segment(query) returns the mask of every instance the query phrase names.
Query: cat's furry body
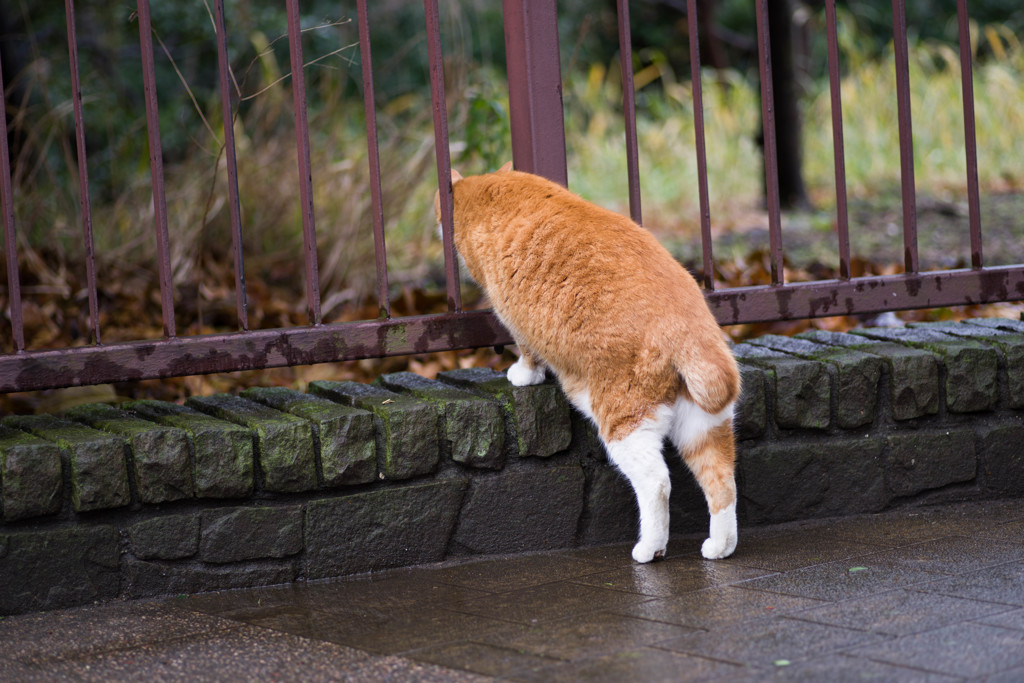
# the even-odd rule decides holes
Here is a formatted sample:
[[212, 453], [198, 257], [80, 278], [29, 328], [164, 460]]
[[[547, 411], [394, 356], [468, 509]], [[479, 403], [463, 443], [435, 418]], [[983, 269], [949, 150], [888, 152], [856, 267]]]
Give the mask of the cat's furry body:
[[665, 436], [671, 439], [703, 488], [711, 514], [710, 534], [702, 549], [704, 557], [717, 558], [731, 554], [736, 544], [733, 407], [740, 389], [737, 365], [693, 277], [645, 230], [626, 218], [592, 204], [540, 176], [505, 169], [498, 172], [464, 178], [453, 172], [455, 245], [469, 273], [487, 292], [495, 312], [515, 339], [522, 357], [508, 372], [509, 381], [519, 386], [543, 382], [545, 365], [554, 372], [572, 403], [595, 422], [612, 462], [626, 475], [636, 492], [640, 511], [640, 537], [632, 556], [644, 563], [664, 554], [668, 538], [669, 475], [661, 453]]

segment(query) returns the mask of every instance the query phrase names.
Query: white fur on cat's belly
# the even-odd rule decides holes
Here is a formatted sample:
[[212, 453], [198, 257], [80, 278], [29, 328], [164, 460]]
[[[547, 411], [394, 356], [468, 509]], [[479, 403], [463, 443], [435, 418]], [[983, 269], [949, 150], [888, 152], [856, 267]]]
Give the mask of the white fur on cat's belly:
[[507, 377], [510, 383], [518, 387], [534, 385], [543, 383], [545, 379], [545, 369], [543, 365], [539, 365], [532, 368], [527, 368], [524, 357], [520, 357], [508, 370]]
[[727, 557], [733, 553], [737, 545], [738, 535], [737, 531], [736, 508], [735, 501], [722, 510], [711, 515], [709, 536], [702, 545], [701, 554], [707, 559], [719, 559]]
[[730, 403], [727, 407], [717, 414], [709, 414], [693, 402], [685, 398], [678, 398], [674, 406], [670, 435], [671, 440], [678, 448], [682, 449], [703, 437], [708, 431], [717, 427], [733, 417], [735, 403]]
[[620, 440], [606, 444], [609, 458], [629, 480], [636, 495], [640, 516], [640, 537], [632, 552], [635, 561], [645, 563], [665, 555], [669, 534], [669, 498], [671, 487], [668, 468], [662, 456], [662, 448], [668, 427], [669, 411], [667, 406], [663, 406], [656, 417], [645, 421], [636, 430]]

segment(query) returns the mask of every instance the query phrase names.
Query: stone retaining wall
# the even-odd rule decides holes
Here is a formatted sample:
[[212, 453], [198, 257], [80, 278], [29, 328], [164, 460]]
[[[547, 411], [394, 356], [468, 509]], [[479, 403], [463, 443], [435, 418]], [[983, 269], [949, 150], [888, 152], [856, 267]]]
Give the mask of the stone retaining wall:
[[[436, 382], [406, 373], [381, 376], [373, 386], [347, 382], [313, 382], [308, 395], [276, 387], [188, 400], [185, 406], [150, 401], [78, 407], [61, 416], [7, 416], [0, 423], [0, 614], [55, 608], [120, 597], [133, 598], [326, 578], [463, 556], [540, 550], [634, 540], [637, 519], [631, 490], [610, 466], [591, 427], [570, 407], [554, 383], [518, 389], [490, 369], [444, 372]], [[873, 511], [909, 502], [1024, 495], [1024, 322], [980, 319], [899, 329], [863, 329], [851, 334], [812, 332], [793, 338], [767, 336], [735, 347], [745, 383], [737, 418], [741, 526], [807, 517]], [[674, 533], [704, 531], [708, 520], [703, 498], [677, 457], [668, 454], [673, 475], [672, 520]]]

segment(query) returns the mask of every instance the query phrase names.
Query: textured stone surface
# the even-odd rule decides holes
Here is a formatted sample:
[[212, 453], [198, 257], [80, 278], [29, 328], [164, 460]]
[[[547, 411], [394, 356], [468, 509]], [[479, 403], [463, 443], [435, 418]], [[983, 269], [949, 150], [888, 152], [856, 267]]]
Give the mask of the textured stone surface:
[[583, 504], [584, 475], [580, 465], [561, 465], [501, 472], [493, 476], [474, 478], [463, 504], [453, 541], [455, 552], [473, 554], [512, 553], [529, 549], [544, 550], [567, 547], [574, 544], [576, 531]]
[[733, 350], [736, 357], [745, 363], [763, 368], [768, 372], [767, 390], [774, 408], [776, 424], [781, 428], [796, 428], [827, 429], [830, 424], [830, 379], [827, 366], [822, 362], [804, 360], [773, 350], [744, 343], [735, 346]]
[[734, 428], [738, 439], [750, 439], [760, 437], [764, 432], [767, 418], [766, 397], [766, 386], [770, 380], [767, 370], [740, 362], [739, 367], [741, 377], [742, 391], [735, 409]]
[[198, 513], [163, 515], [129, 524], [126, 529], [130, 550], [139, 560], [171, 560], [192, 557], [198, 551], [200, 526]]
[[1012, 423], [1001, 423], [990, 425], [979, 425], [975, 430], [977, 437], [978, 477], [979, 483], [986, 490], [1003, 495], [1024, 495], [1024, 417]]
[[5, 521], [12, 521], [25, 518], [56, 513], [60, 510], [62, 499], [62, 471], [60, 451], [55, 444], [21, 431], [0, 426], [0, 510]]
[[282, 558], [299, 553], [303, 546], [302, 508], [298, 506], [281, 507], [240, 507], [205, 510], [200, 514], [201, 528], [199, 558], [210, 563], [225, 563], [266, 558]]
[[122, 589], [124, 596], [130, 598], [142, 598], [260, 586], [265, 586], [293, 582], [298, 574], [297, 561], [293, 559], [281, 561], [208, 566], [150, 561], [126, 558], [124, 562], [124, 579]]
[[501, 408], [498, 404], [440, 382], [430, 380], [410, 372], [401, 372], [381, 376], [376, 382], [389, 390], [406, 393], [436, 405], [442, 422], [443, 438], [447, 441], [451, 459], [468, 466], [486, 469], [500, 469], [505, 462], [504, 443], [505, 431]]
[[552, 382], [526, 387], [514, 387], [503, 374], [487, 368], [472, 368], [441, 372], [437, 378], [446, 383], [463, 388], [499, 402], [504, 412], [506, 428], [506, 443], [513, 447], [512, 454], [521, 457], [529, 456], [546, 457], [565, 450], [570, 446], [571, 431], [569, 406], [560, 388]]
[[1005, 385], [1007, 406], [1013, 408], [1024, 408], [1024, 332], [1011, 332], [997, 326], [985, 326], [977, 323], [983, 322], [977, 319], [963, 322], [945, 322], [921, 324], [913, 322], [912, 327], [920, 327], [956, 337], [963, 337], [984, 343], [997, 349], [1000, 354], [1000, 368], [1002, 381]]
[[317, 486], [315, 461], [311, 428], [308, 422], [294, 416], [236, 396], [220, 394], [212, 396], [190, 398], [185, 402], [188, 406], [222, 419], [230, 421], [250, 429], [256, 437], [257, 458], [263, 486], [267, 491], [288, 493], [312, 490]]
[[610, 543], [635, 541], [639, 529], [636, 498], [631, 486], [625, 478], [610, 465], [587, 469], [586, 477], [586, 504], [581, 522], [580, 541], [581, 545], [593, 545]]
[[66, 417], [86, 424], [96, 429], [118, 435], [127, 441], [131, 457], [131, 464], [140, 501], [144, 503], [158, 503], [183, 499], [194, 496], [194, 489], [187, 436], [183, 430], [158, 424], [123, 412], [112, 406], [103, 404], [89, 404], [75, 407], [66, 412]]
[[973, 434], [968, 428], [911, 431], [890, 435], [885, 439], [886, 451], [886, 477], [888, 490], [895, 496], [909, 496], [923, 491], [973, 479], [977, 468]]
[[191, 442], [193, 458], [193, 477], [197, 498], [227, 498], [242, 497], [251, 494], [254, 488], [254, 466], [255, 458], [252, 431], [224, 420], [217, 419], [187, 407], [159, 401], [145, 400], [128, 403], [125, 407], [141, 417], [162, 424], [182, 429], [188, 434]]
[[818, 440], [783, 441], [763, 444], [743, 449], [738, 460], [738, 474], [741, 510], [747, 522], [785, 521], [805, 516], [880, 510], [889, 500], [886, 484], [882, 443], [879, 438], [850, 438]]
[[386, 568], [438, 561], [444, 558], [448, 544], [468, 481], [464, 479], [449, 479], [420, 484], [415, 484], [314, 501], [306, 505], [305, 534], [305, 557], [307, 578], [316, 579]]
[[435, 405], [377, 387], [355, 382], [316, 381], [309, 384], [310, 391], [329, 400], [370, 411], [376, 416], [376, 447], [379, 471], [383, 478], [395, 480], [404, 479], [433, 472], [439, 463], [438, 418]]
[[11, 416], [4, 419], [3, 423], [8, 426], [27, 431], [56, 444], [69, 459], [71, 478], [71, 499], [74, 510], [78, 512], [119, 507], [130, 503], [130, 497], [124, 438], [114, 436], [68, 421], [44, 415], [29, 416]]
[[373, 413], [282, 387], [253, 387], [241, 393], [245, 397], [304, 419], [310, 423], [316, 443], [322, 484], [329, 487], [352, 484], [370, 483], [377, 479], [376, 439]]
[[890, 387], [889, 406], [893, 419], [903, 421], [937, 413], [939, 404], [938, 365], [935, 354], [925, 351], [893, 343], [887, 343], [852, 334], [815, 330], [799, 334], [797, 338], [810, 340], [818, 343], [851, 348], [881, 357], [884, 361]]
[[0, 615], [65, 607], [117, 597], [119, 587], [119, 535], [116, 527], [109, 525], [80, 525], [76, 528], [5, 533], [0, 534]]
[[832, 367], [831, 374], [836, 393], [836, 421], [839, 428], [850, 429], [871, 424], [875, 417], [882, 362], [880, 358], [851, 349], [817, 344], [809, 340], [775, 335], [766, 335], [747, 342], [784, 352], [804, 359], [822, 361]]
[[897, 342], [932, 352], [942, 358], [946, 371], [945, 391], [947, 408], [954, 412], [975, 412], [994, 408], [998, 399], [998, 355], [992, 347], [967, 339], [957, 339], [932, 329], [920, 328], [866, 328], [854, 330], [854, 334], [880, 340]]

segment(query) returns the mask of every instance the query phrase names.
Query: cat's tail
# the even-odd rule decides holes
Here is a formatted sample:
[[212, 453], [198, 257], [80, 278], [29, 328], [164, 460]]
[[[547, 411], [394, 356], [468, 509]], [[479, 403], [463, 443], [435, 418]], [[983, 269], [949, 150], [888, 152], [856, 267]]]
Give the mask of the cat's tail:
[[736, 401], [740, 393], [740, 375], [736, 361], [727, 344], [718, 337], [703, 343], [691, 343], [679, 348], [673, 356], [673, 364], [681, 376], [692, 401], [708, 414], [716, 415]]

